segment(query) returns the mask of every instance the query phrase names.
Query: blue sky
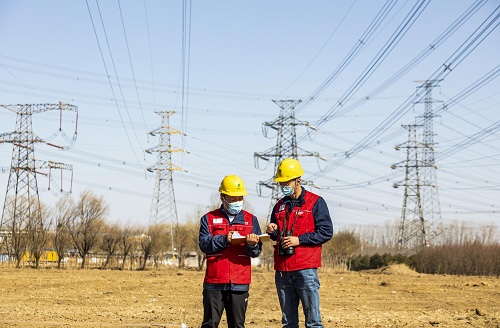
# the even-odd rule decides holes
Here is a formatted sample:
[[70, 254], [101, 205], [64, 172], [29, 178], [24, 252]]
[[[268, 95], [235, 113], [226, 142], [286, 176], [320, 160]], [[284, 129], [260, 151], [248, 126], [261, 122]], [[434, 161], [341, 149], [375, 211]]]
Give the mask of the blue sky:
[[[75, 199], [82, 190], [90, 188], [110, 205], [109, 220], [147, 225], [155, 176], [144, 169], [156, 163], [155, 155], [144, 154], [144, 150], [156, 146], [157, 139], [146, 134], [161, 124], [156, 111], [175, 110], [169, 125], [187, 135], [172, 135], [172, 144], [187, 151], [172, 155], [173, 163], [186, 171], [174, 173], [174, 184], [179, 220], [196, 219], [196, 209], [206, 209], [225, 174], [237, 174], [243, 178], [249, 191], [247, 203], [261, 220], [265, 220], [270, 203], [269, 192], [263, 191], [265, 197], [257, 197], [257, 183], [272, 176], [274, 163], [255, 165], [254, 152], [264, 152], [277, 144], [274, 137], [266, 138], [262, 132], [262, 123], [278, 118], [279, 109], [272, 100], [306, 100], [314, 95], [314, 100], [297, 109], [297, 119], [320, 127], [310, 135], [304, 127], [296, 127], [300, 148], [321, 154], [327, 161], [308, 157], [300, 158], [306, 172], [304, 178], [319, 187], [310, 189], [326, 199], [336, 226], [381, 225], [400, 218], [404, 189], [391, 186], [405, 177], [402, 170], [391, 170], [391, 165], [405, 160], [405, 153], [393, 147], [408, 140], [402, 124], [412, 124], [424, 109], [423, 103], [411, 105], [411, 98], [420, 82], [437, 76], [443, 79], [433, 91], [434, 107], [450, 105], [434, 119], [438, 183], [443, 222], [479, 226], [499, 223], [500, 192], [498, 127], [500, 98], [498, 71], [500, 47], [498, 21], [487, 17], [498, 14], [498, 1], [477, 2], [477, 10], [453, 33], [438, 39], [475, 1], [194, 1], [53, 1], [0, 1], [0, 104], [34, 104], [67, 102], [79, 107], [78, 139], [71, 149], [63, 151], [44, 145], [36, 145], [36, 159], [60, 161], [74, 166], [73, 192]], [[48, 139], [59, 127], [59, 114], [54, 112], [34, 115], [33, 126], [38, 136]], [[11, 144], [1, 143], [0, 148], [0, 166], [7, 169], [0, 176], [0, 207], [4, 200], [12, 149]], [[422, 4], [422, 11], [392, 45], [389, 41], [415, 4]], [[0, 107], [0, 133], [13, 132], [16, 118], [12, 112]], [[52, 206], [60, 195], [48, 190], [48, 179], [38, 176], [41, 200]], [[372, 34], [367, 35], [367, 28], [385, 4], [393, 4], [386, 17]], [[483, 138], [446, 156], [438, 157], [475, 135], [485, 133], [489, 126], [494, 131]], [[465, 49], [469, 38], [488, 19], [493, 25], [481, 39]], [[63, 129], [69, 138], [73, 134], [75, 118], [70, 112], [63, 114]], [[428, 54], [390, 83], [392, 77], [421, 53], [432, 48]], [[474, 91], [462, 97], [465, 91], [490, 73], [491, 78]], [[361, 143], [392, 117], [368, 145]], [[68, 140], [58, 135], [52, 142], [65, 145]], [[444, 64], [452, 62], [452, 70], [444, 72]], [[348, 57], [356, 45], [360, 51]]]

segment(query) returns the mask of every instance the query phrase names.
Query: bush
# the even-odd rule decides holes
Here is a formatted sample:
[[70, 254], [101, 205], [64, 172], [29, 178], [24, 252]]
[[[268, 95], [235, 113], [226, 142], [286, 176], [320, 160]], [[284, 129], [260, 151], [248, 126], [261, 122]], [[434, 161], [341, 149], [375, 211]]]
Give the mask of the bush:
[[422, 273], [437, 274], [475, 275], [500, 275], [500, 244], [494, 244], [487, 245], [477, 242], [469, 242], [461, 245], [448, 245], [432, 247], [423, 249], [415, 255], [415, 270]]
[[402, 255], [392, 255], [388, 253], [382, 254], [384, 255], [375, 254], [371, 256], [365, 255], [359, 255], [353, 259], [351, 269], [354, 271], [358, 271], [372, 269], [377, 269], [393, 264], [405, 264], [411, 267], [413, 267], [414, 260], [412, 258]]

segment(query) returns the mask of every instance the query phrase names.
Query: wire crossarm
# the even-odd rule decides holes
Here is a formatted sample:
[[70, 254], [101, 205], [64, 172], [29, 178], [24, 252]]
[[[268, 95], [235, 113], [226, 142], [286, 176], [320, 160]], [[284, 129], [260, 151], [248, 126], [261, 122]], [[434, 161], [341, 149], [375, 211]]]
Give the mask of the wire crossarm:
[[[4, 108], [16, 114], [16, 126], [15, 131], [0, 134], [0, 143], [11, 143], [13, 147], [9, 178], [6, 193], [2, 216], [0, 222], [0, 227], [23, 229], [23, 224], [26, 224], [26, 218], [33, 217], [41, 217], [41, 212], [38, 191], [37, 174], [41, 174], [49, 177], [49, 190], [52, 169], [69, 170], [72, 172], [72, 166], [54, 161], [37, 161], [35, 158], [35, 143], [44, 144], [62, 149], [63, 147], [47, 142], [35, 134], [33, 130], [32, 121], [33, 114], [56, 110], [61, 111], [60, 118], [59, 131], [62, 131], [61, 123], [63, 111], [72, 111], [77, 113], [77, 107], [66, 103], [60, 102], [56, 104], [30, 104], [0, 105], [0, 109]], [[48, 174], [42, 172], [41, 169], [50, 169]]]

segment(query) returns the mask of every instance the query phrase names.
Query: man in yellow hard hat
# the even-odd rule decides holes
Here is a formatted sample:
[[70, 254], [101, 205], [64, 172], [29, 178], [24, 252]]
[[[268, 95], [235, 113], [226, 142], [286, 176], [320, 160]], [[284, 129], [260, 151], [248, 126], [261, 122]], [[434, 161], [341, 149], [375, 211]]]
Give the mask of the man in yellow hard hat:
[[333, 225], [326, 202], [322, 197], [306, 190], [301, 186], [301, 176], [305, 173], [299, 162], [292, 158], [286, 158], [278, 166], [274, 179], [279, 185], [284, 196], [274, 207], [266, 230], [270, 237], [277, 242], [274, 252], [275, 281], [282, 314], [282, 327], [299, 327], [299, 318], [298, 314], [299, 300], [302, 305], [305, 318], [305, 327], [315, 328], [323, 327], [320, 311], [319, 289], [320, 285], [317, 268], [321, 266], [322, 244], [331, 239], [333, 234]]
[[203, 299], [204, 313], [202, 328], [213, 328], [218, 327], [222, 314], [225, 308], [228, 328], [243, 328], [244, 326], [251, 279], [251, 258], [259, 257], [262, 247], [262, 243], [258, 241], [261, 230], [257, 218], [252, 214], [243, 209], [244, 197], [247, 193], [243, 180], [238, 175], [228, 175], [222, 181], [219, 188], [221, 204], [220, 208], [214, 210], [204, 215], [200, 221], [199, 244], [201, 251], [206, 254], [206, 270], [203, 288]]

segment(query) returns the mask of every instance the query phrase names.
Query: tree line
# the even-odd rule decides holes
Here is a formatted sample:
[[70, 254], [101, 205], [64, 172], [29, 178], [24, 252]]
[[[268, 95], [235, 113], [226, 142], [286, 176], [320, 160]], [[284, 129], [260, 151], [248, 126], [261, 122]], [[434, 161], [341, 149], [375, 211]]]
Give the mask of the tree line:
[[351, 270], [356, 271], [378, 269], [394, 264], [405, 264], [419, 273], [434, 274], [477, 275], [483, 275], [500, 276], [500, 243], [495, 240], [495, 227], [487, 226], [479, 230], [468, 228], [462, 225], [451, 225], [444, 230], [448, 232], [437, 238], [431, 246], [424, 246], [412, 255], [406, 256], [397, 253], [397, 233], [390, 238], [384, 233], [383, 238], [379, 237], [372, 239], [375, 235], [369, 233], [370, 239], [363, 239], [364, 234], [351, 230], [342, 231], [335, 234], [330, 242], [326, 244], [322, 254], [327, 267], [343, 271]]
[[[65, 265], [64, 261], [69, 258], [77, 259], [79, 268], [96, 267], [103, 269], [144, 269], [165, 265], [186, 266], [186, 259], [190, 259], [190, 266], [202, 271], [204, 264], [204, 255], [198, 247], [199, 219], [204, 213], [202, 209], [198, 209], [192, 220], [181, 224], [172, 223], [143, 226], [124, 225], [119, 223], [111, 224], [107, 222], [108, 207], [103, 198], [86, 189], [76, 201], [68, 196], [60, 199], [52, 210], [40, 203], [41, 215], [33, 213], [25, 217], [9, 221], [8, 225], [2, 227], [0, 250], [9, 265], [19, 266], [28, 265], [38, 268], [48, 250], [56, 254], [55, 266], [60, 269]], [[360, 226], [336, 231], [332, 239], [323, 246], [323, 270], [336, 271], [375, 269], [395, 263], [403, 263], [421, 273], [480, 275], [500, 275], [500, 245], [495, 238], [496, 232], [494, 227], [486, 226], [476, 230], [462, 225], [449, 225], [442, 230], [446, 232], [437, 239], [432, 247], [427, 247], [410, 256], [397, 255], [398, 224], [394, 222], [381, 227]], [[271, 270], [273, 265], [273, 242], [265, 242], [260, 258], [260, 266]], [[216, 194], [212, 200], [212, 208], [218, 207], [218, 198]], [[96, 263], [89, 263], [89, 258], [98, 259]], [[261, 222], [261, 228], [265, 232], [265, 224]]]
[[[140, 226], [113, 224], [107, 222], [108, 207], [103, 198], [96, 195], [87, 189], [82, 193], [77, 201], [68, 196], [61, 199], [57, 202], [54, 208], [49, 210], [46, 206], [40, 203], [41, 215], [32, 210], [26, 217], [20, 217], [15, 220], [9, 220], [7, 225], [2, 226], [0, 253], [6, 255], [8, 263], [19, 267], [24, 263], [28, 262], [36, 268], [40, 267], [40, 261], [49, 249], [57, 254], [57, 267], [61, 268], [64, 260], [69, 256], [78, 257], [81, 268], [88, 267], [88, 256], [97, 256], [101, 259], [100, 263], [102, 270], [113, 266], [123, 270], [129, 263], [129, 268], [145, 269], [148, 264], [157, 263], [161, 257], [168, 253], [172, 254], [174, 244], [178, 255], [184, 254], [187, 249], [194, 249], [197, 244], [198, 227], [194, 224], [189, 223], [182, 225], [161, 224], [144, 227]], [[182, 257], [177, 257], [178, 264], [182, 263]], [[28, 206], [22, 202], [20, 206]], [[139, 262], [135, 267], [131, 264]]]

